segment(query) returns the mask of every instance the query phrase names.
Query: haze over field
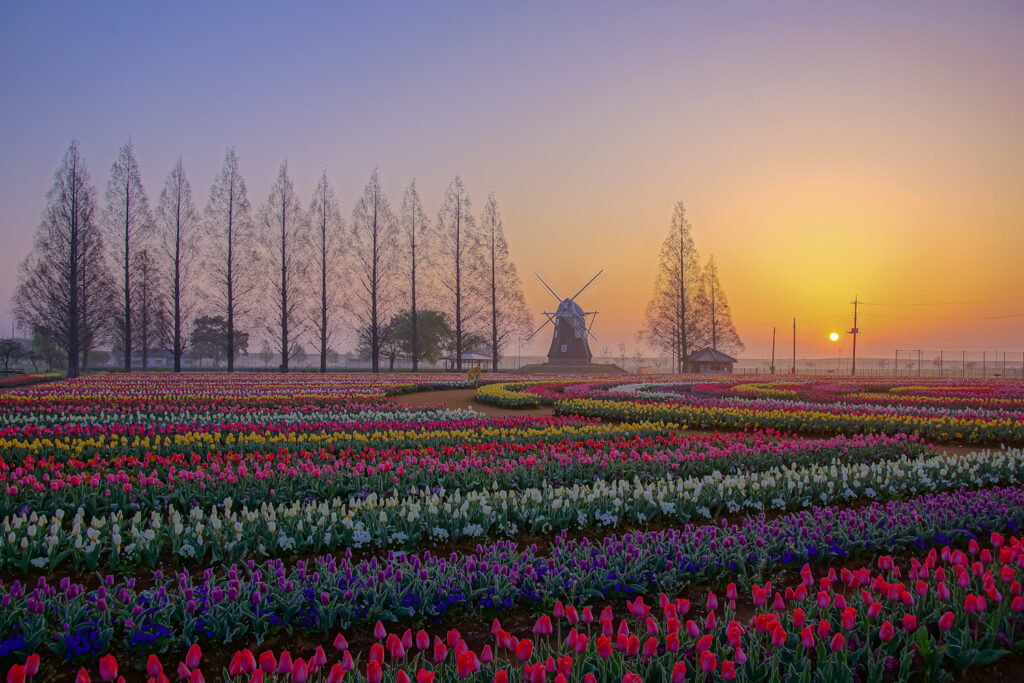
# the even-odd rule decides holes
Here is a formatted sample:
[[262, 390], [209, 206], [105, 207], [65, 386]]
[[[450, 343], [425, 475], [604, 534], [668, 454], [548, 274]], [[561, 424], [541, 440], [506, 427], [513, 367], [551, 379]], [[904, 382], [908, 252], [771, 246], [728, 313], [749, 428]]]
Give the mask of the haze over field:
[[[180, 154], [201, 208], [228, 146], [235, 147], [254, 204], [265, 198], [283, 158], [305, 203], [325, 167], [347, 215], [375, 166], [393, 204], [414, 177], [432, 219], [450, 178], [461, 172], [478, 214], [492, 189], [501, 203], [512, 256], [520, 269], [531, 311], [552, 310], [550, 296], [528, 274], [537, 270], [557, 288], [568, 291], [602, 267], [607, 275], [581, 302], [599, 311], [595, 349], [635, 340], [675, 201], [685, 200], [702, 260], [714, 253], [747, 355], [765, 355], [776, 323], [784, 346], [793, 316], [801, 320], [801, 354], [832, 354], [826, 333], [850, 328], [852, 296], [863, 298], [858, 353], [888, 357], [892, 348], [1020, 349], [1024, 341], [1021, 259], [1024, 249], [1024, 5], [1018, 2], [790, 3], [741, 3], [664, 6], [522, 3], [499, 8], [471, 3], [369, 5], [233, 3], [170, 5], [69, 3], [3, 4], [0, 17], [0, 329], [10, 329], [9, 300], [54, 174], [70, 140], [77, 138], [100, 196], [120, 144], [132, 137], [151, 203]], [[541, 334], [526, 352], [544, 353], [551, 338]]]

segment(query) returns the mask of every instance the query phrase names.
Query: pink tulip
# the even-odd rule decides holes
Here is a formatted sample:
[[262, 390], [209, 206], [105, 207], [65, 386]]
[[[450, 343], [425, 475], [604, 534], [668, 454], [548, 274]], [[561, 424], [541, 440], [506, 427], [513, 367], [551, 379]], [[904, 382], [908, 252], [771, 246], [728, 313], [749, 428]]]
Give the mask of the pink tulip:
[[40, 662], [40, 657], [38, 653], [33, 653], [26, 658], [25, 668], [27, 676], [33, 676], [38, 673]]

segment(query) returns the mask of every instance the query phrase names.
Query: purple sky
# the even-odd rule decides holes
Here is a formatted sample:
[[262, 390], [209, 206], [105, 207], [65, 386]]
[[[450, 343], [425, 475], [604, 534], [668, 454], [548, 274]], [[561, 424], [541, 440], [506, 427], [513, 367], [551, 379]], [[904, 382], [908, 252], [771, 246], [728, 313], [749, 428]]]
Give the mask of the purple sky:
[[181, 154], [200, 208], [227, 146], [237, 148], [254, 207], [262, 202], [281, 161], [287, 157], [297, 188], [307, 197], [325, 167], [347, 215], [372, 168], [377, 167], [394, 204], [414, 176], [432, 218], [449, 178], [461, 172], [478, 211], [492, 189], [502, 204], [509, 241], [535, 313], [550, 302], [528, 274], [536, 269], [566, 290], [601, 266], [609, 272], [582, 303], [602, 310], [595, 328], [605, 346], [625, 341], [631, 349], [653, 281], [657, 253], [676, 199], [686, 199], [701, 255], [714, 253], [749, 355], [764, 354], [774, 323], [784, 328], [794, 316], [806, 321], [807, 349], [831, 353], [823, 335], [848, 326], [853, 294], [878, 304], [858, 344], [887, 358], [893, 347], [1024, 349], [1024, 287], [1018, 270], [1024, 242], [1024, 3], [925, 2], [535, 3], [267, 3], [4, 3], [0, 8], [0, 320], [0, 329], [10, 329], [9, 299], [56, 168], [70, 139], [78, 138], [100, 197], [118, 146], [132, 137], [152, 203], [176, 157]]

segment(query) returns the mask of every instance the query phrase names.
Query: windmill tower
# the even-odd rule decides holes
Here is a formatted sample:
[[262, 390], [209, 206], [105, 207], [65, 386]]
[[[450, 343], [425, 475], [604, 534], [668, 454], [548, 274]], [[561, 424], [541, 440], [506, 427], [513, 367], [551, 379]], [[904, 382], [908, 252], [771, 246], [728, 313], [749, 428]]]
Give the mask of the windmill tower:
[[589, 338], [594, 336], [591, 330], [598, 311], [586, 311], [575, 301], [580, 294], [602, 274], [603, 270], [600, 270], [571, 296], [563, 299], [538, 275], [534, 273], [535, 278], [545, 287], [559, 304], [554, 312], [543, 312], [547, 319], [526, 339], [529, 341], [549, 324], [553, 325], [553, 338], [547, 355], [549, 364], [575, 365], [591, 363], [592, 355], [589, 345]]

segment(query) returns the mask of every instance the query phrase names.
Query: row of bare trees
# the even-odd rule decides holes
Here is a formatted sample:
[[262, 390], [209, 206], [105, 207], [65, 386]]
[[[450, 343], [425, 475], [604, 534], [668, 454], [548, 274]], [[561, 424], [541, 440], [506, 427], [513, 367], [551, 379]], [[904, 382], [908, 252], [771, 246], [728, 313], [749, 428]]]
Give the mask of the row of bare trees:
[[[516, 268], [509, 256], [500, 209], [492, 193], [479, 220], [474, 219], [468, 194], [459, 175], [450, 182], [435, 220], [428, 219], [414, 180], [406, 189], [396, 216], [374, 170], [346, 223], [326, 173], [321, 176], [308, 205], [304, 205], [283, 162], [265, 202], [253, 212], [235, 150], [228, 149], [201, 216], [193, 201], [191, 188], [180, 158], [168, 174], [154, 211], [149, 206], [131, 141], [122, 147], [111, 169], [102, 212], [97, 210], [95, 192], [77, 144], [72, 142], [55, 176], [31, 252], [22, 264], [13, 307], [19, 324], [50, 336], [67, 354], [70, 377], [83, 371], [89, 351], [106, 342], [124, 356], [124, 371], [131, 371], [133, 350], [139, 351], [144, 368], [150, 348], [166, 348], [172, 353], [174, 370], [180, 372], [187, 343], [186, 324], [194, 314], [222, 316], [228, 369], [232, 371], [242, 327], [257, 328], [280, 357], [280, 370], [287, 371], [302, 338], [311, 338], [320, 351], [320, 371], [326, 371], [328, 354], [342, 329], [350, 329], [367, 345], [374, 372], [379, 370], [381, 351], [393, 317], [407, 316], [412, 327], [411, 362], [415, 370], [420, 363], [417, 328], [421, 312], [440, 310], [449, 321], [458, 369], [466, 352], [487, 350], [496, 364], [512, 335], [531, 326]], [[467, 348], [468, 341], [482, 339], [486, 348]]]
[[744, 346], [733, 324], [731, 313], [713, 255], [702, 268], [692, 233], [692, 227], [687, 219], [685, 205], [681, 200], [675, 205], [669, 232], [662, 244], [653, 295], [647, 306], [643, 329], [640, 334], [641, 339], [660, 350], [669, 353], [676, 371], [681, 371], [688, 355], [706, 346], [731, 353], [742, 351]]

